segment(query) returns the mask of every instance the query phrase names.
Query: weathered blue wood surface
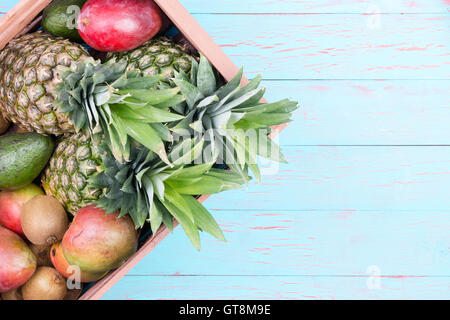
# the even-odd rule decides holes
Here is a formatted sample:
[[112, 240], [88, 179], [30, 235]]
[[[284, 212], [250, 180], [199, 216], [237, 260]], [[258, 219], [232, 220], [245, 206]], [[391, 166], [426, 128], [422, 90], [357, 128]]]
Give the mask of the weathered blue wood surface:
[[[238, 210], [220, 210], [215, 212], [215, 216], [225, 231], [228, 243], [219, 242], [207, 235], [203, 236], [203, 247], [200, 253], [193, 253], [182, 232], [176, 232], [173, 236], [179, 244], [175, 251], [170, 241], [165, 241], [159, 246], [128, 274], [135, 276], [149, 275], [148, 269], [151, 265], [152, 275], [159, 276], [170, 274], [177, 275], [181, 271], [189, 276], [199, 274], [199, 265], [204, 266], [200, 275], [243, 276], [251, 275], [264, 276], [296, 275], [327, 276], [366, 275], [368, 266], [379, 265], [383, 275], [396, 276], [416, 276], [425, 274], [433, 277], [447, 275], [450, 258], [447, 245], [450, 240], [448, 211], [373, 211], [351, 210], [330, 211], [326, 210], [307, 211], [295, 210], [251, 210], [243, 212]], [[188, 255], [191, 259], [183, 259], [178, 263], [166, 263], [178, 259], [179, 252], [192, 253]], [[228, 246], [233, 246], [234, 252], [229, 251]], [[233, 244], [239, 243], [239, 251]], [[384, 254], [376, 253], [382, 249]]]
[[275, 15], [219, 15], [197, 14], [194, 16], [223, 48], [236, 64], [245, 66], [247, 74], [263, 73], [265, 79], [447, 79], [450, 75], [450, 63], [448, 53], [450, 14], [382, 14], [376, 15], [354, 14]]
[[[299, 100], [302, 107], [295, 115], [295, 120], [278, 138], [290, 163], [280, 166], [276, 173], [266, 175], [262, 184], [250, 183], [247, 189], [212, 196], [206, 203], [224, 229], [228, 242], [223, 244], [204, 234], [202, 252], [192, 249], [180, 227], [105, 295], [106, 299], [450, 299], [450, 133], [448, 124], [450, 117], [449, 0], [341, 0], [270, 1], [266, 0], [228, 1], [181, 0], [186, 7], [238, 65], [245, 65], [249, 77], [262, 71], [269, 101], [288, 97]], [[1, 0], [0, 12], [6, 12], [17, 0]]]
[[[388, 276], [371, 279], [367, 276], [291, 276], [287, 275], [273, 276], [150, 276], [129, 276], [118, 282], [115, 287], [106, 294], [105, 299], [252, 299], [359, 299], [448, 299], [449, 285], [448, 278], [436, 277], [418, 277]], [[192, 258], [186, 255], [186, 259]]]
[[[281, 166], [276, 174], [265, 176], [262, 184], [251, 183], [247, 189], [212, 196], [206, 203], [225, 230], [229, 243], [222, 243], [203, 235], [203, 248], [200, 253], [191, 248], [179, 228], [106, 294], [105, 299], [265, 299], [450, 299], [450, 205], [450, 135], [447, 123], [450, 118], [449, 83], [449, 1], [330, 1], [267, 1], [263, 0], [227, 1], [182, 0], [184, 4], [238, 65], [244, 64], [250, 75], [263, 72], [269, 100], [287, 97], [298, 99], [302, 105], [293, 122], [279, 137], [290, 164]], [[361, 15], [368, 12], [383, 15]], [[300, 13], [321, 13], [306, 16]]]
[[450, 145], [448, 131], [450, 86], [447, 81], [435, 80], [388, 80], [384, 81], [374, 80], [345, 80], [341, 81], [327, 80], [320, 81], [312, 80], [303, 80], [299, 81], [264, 81], [263, 85], [267, 88], [267, 98], [271, 101], [276, 101], [287, 97], [300, 101], [302, 107], [295, 115], [293, 124], [280, 136], [280, 143], [286, 146], [301, 145], [434, 145]]
[[10, 9], [19, 1], [17, 0], [1, 0], [0, 5], [0, 16], [7, 12]]
[[[269, 171], [260, 185], [255, 181], [250, 183], [247, 189], [229, 191], [210, 198], [205, 205], [211, 209], [252, 210], [268, 209], [273, 210], [443, 210], [449, 209], [450, 190], [449, 186], [450, 176], [450, 147], [436, 147], [350, 146], [342, 147], [328, 146], [326, 147], [284, 147], [283, 151], [289, 163], [280, 165], [277, 173]], [[292, 127], [282, 133], [287, 136], [292, 131]]]
[[208, 14], [227, 13], [243, 13], [247, 14], [264, 13], [310, 13], [329, 13], [333, 14], [338, 13], [448, 13], [448, 1], [444, 0], [304, 0], [300, 1], [296, 0], [248, 0], [244, 1], [240, 0], [226, 0], [222, 1], [200, 0], [182, 0], [181, 2], [193, 13], [204, 13]]

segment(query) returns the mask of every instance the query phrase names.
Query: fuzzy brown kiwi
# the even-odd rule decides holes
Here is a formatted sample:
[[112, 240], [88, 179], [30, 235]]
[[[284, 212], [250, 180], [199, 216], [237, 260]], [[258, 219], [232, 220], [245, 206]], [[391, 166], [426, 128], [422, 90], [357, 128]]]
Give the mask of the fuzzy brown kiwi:
[[47, 245], [39, 245], [31, 244], [30, 247], [31, 250], [35, 255], [37, 259], [37, 265], [38, 267], [43, 266], [52, 266], [51, 258], [50, 257], [50, 250], [51, 246]]
[[24, 300], [63, 300], [67, 293], [66, 279], [55, 269], [50, 267], [39, 267], [34, 274], [22, 287], [22, 295]]
[[4, 300], [23, 300], [23, 299], [21, 291], [21, 287], [19, 287], [3, 293], [1, 295], [1, 299]]
[[33, 198], [25, 203], [22, 208], [21, 219], [22, 228], [27, 239], [32, 243], [36, 245], [51, 245], [61, 240], [65, 232], [68, 228], [68, 217], [63, 207], [59, 201], [50, 196], [41, 195]]

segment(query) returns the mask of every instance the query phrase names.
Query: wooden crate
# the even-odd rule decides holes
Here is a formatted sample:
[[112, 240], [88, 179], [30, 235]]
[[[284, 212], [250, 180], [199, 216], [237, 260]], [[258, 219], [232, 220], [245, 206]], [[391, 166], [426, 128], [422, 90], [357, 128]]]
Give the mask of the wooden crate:
[[[226, 81], [230, 81], [237, 73], [239, 69], [198, 23], [181, 4], [178, 0], [154, 0], [188, 41], [212, 63]], [[30, 29], [30, 25], [41, 12], [52, 0], [21, 0], [17, 5], [3, 16], [0, 20], [0, 50], [13, 38], [26, 32]], [[133, 256], [123, 265], [119, 268], [111, 272], [105, 277], [97, 282], [86, 291], [80, 298], [80, 300], [96, 300], [103, 296], [111, 287], [159, 244], [170, 232], [164, 225], [155, 234], [150, 236]], [[278, 135], [288, 124], [281, 125], [272, 127], [271, 137]], [[208, 195], [198, 197], [198, 201], [203, 202], [210, 196]], [[248, 81], [244, 75], [241, 85], [245, 85]], [[174, 226], [179, 225], [175, 221]]]

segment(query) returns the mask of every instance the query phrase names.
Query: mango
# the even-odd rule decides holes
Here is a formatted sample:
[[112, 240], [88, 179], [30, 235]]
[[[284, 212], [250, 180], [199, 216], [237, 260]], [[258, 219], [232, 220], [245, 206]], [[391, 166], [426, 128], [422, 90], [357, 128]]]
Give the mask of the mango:
[[43, 190], [34, 184], [29, 185], [14, 191], [7, 191], [7, 190], [0, 192], [0, 224], [22, 236], [24, 235], [21, 223], [21, 214], [22, 206], [29, 200], [38, 195], [42, 195], [44, 194]]
[[36, 257], [27, 245], [22, 239], [22, 238], [13, 232], [1, 226], [0, 227], [0, 291], [1, 293], [10, 291], [22, 285], [31, 278], [36, 269]]
[[94, 206], [89, 206], [79, 210], [76, 214], [74, 220], [65, 234], [62, 241], [62, 247], [64, 255], [69, 264], [78, 266], [82, 272], [101, 273], [117, 268], [123, 264], [130, 256], [136, 252], [138, 243], [138, 235], [133, 222], [129, 216], [119, 218], [119, 212], [106, 215], [105, 211]]

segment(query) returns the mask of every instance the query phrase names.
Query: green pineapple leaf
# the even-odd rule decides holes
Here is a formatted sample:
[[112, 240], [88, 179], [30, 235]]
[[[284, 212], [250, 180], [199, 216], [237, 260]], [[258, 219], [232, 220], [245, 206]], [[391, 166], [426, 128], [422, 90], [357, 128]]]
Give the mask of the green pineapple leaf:
[[225, 237], [219, 226], [213, 217], [203, 205], [193, 197], [184, 195], [183, 197], [192, 212], [194, 212], [194, 220], [196, 225], [202, 230], [210, 234], [219, 240], [226, 242]]
[[149, 124], [133, 121], [126, 119], [120, 119], [125, 129], [130, 136], [138, 142], [145, 146], [149, 149], [154, 152], [168, 165], [172, 165], [167, 157], [165, 147], [163, 142], [156, 132]]
[[[208, 153], [220, 157], [226, 165], [239, 175], [247, 183], [250, 179], [248, 173], [250, 169], [259, 182], [261, 176], [257, 161], [259, 156], [267, 157], [273, 160], [284, 162], [285, 160], [277, 146], [265, 137], [258, 139], [259, 135], [270, 134], [272, 126], [286, 123], [290, 121], [292, 113], [298, 108], [298, 103], [287, 99], [272, 103], [261, 103], [266, 89], [259, 87], [262, 77], [259, 75], [241, 87], [244, 81], [242, 67], [237, 73], [233, 79], [223, 86], [218, 87], [218, 82], [214, 77], [214, 69], [204, 56], [200, 56], [200, 63], [192, 63], [190, 79], [183, 73], [177, 73], [171, 84], [181, 89], [181, 93], [186, 96], [186, 103], [176, 106], [173, 111], [185, 116], [182, 120], [169, 123], [169, 129], [176, 134], [184, 136], [204, 136], [203, 155], [206, 159]], [[247, 142], [246, 134], [258, 137]], [[273, 150], [271, 154], [264, 155], [265, 149]]]
[[211, 65], [208, 61], [204, 55], [200, 55], [200, 60], [196, 79], [196, 83], [198, 88], [202, 94], [206, 97], [212, 95], [216, 89], [216, 78], [213, 69]]
[[154, 76], [141, 76], [139, 72], [133, 71], [126, 71], [126, 62], [117, 62], [113, 59], [103, 64], [99, 61], [89, 58], [81, 62], [73, 63], [71, 68], [58, 68], [62, 81], [57, 87], [58, 101], [60, 110], [68, 113], [73, 122], [77, 132], [90, 133], [92, 137], [99, 135], [104, 135], [111, 146], [112, 153], [119, 162], [128, 161], [129, 155], [129, 145], [133, 139], [149, 148], [161, 157], [161, 160], [168, 162], [163, 141], [171, 142], [172, 138], [168, 130], [161, 126], [171, 122], [183, 120], [184, 116], [167, 111], [169, 107], [182, 104], [185, 99], [183, 95], [179, 94], [180, 88], [157, 89], [158, 85], [164, 77], [160, 75]]
[[135, 108], [131, 108], [125, 104], [116, 104], [111, 106], [111, 109], [116, 116], [123, 119], [140, 121], [147, 123], [164, 123], [176, 121], [180, 120], [184, 118], [183, 116], [150, 106], [141, 107]]

